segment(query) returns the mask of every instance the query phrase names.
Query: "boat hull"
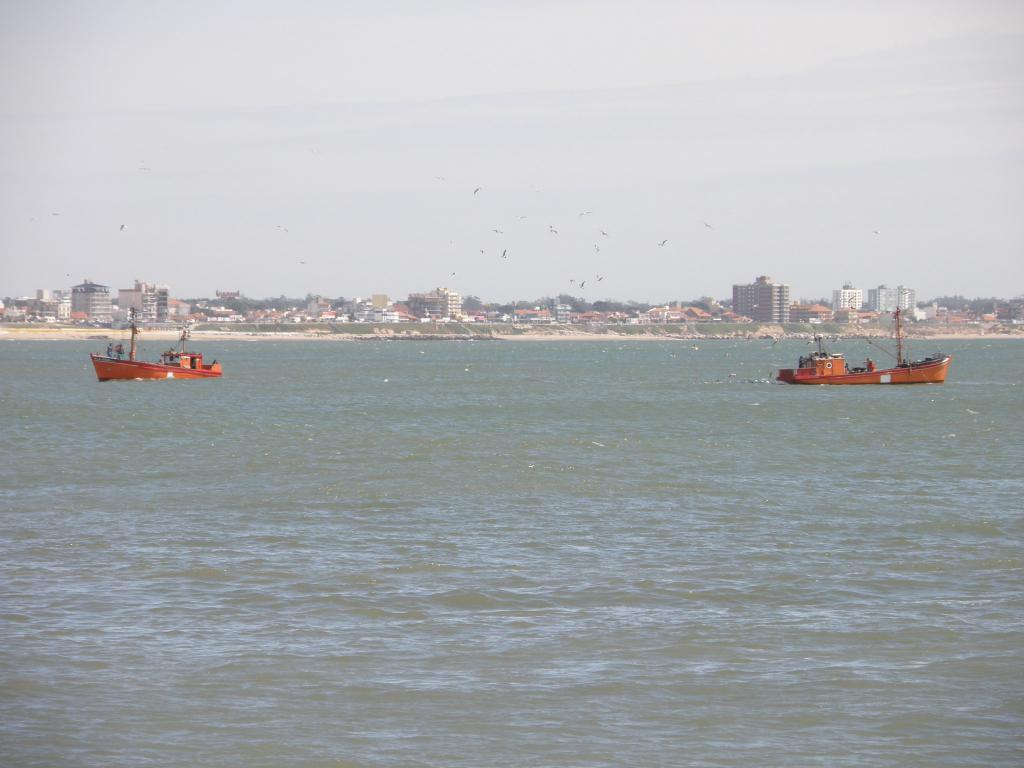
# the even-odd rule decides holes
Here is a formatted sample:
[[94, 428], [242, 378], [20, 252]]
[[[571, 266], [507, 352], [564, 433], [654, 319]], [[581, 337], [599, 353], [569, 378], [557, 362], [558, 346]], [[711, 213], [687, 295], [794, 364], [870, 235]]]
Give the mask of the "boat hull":
[[909, 364], [904, 366], [888, 369], [830, 375], [822, 375], [812, 368], [780, 369], [777, 381], [792, 384], [834, 385], [862, 385], [944, 383], [952, 356], [946, 356], [937, 360]]
[[153, 380], [219, 378], [222, 374], [221, 366], [215, 362], [211, 365], [205, 365], [200, 368], [190, 368], [174, 365], [117, 359], [94, 354], [91, 358], [99, 381], [121, 380]]

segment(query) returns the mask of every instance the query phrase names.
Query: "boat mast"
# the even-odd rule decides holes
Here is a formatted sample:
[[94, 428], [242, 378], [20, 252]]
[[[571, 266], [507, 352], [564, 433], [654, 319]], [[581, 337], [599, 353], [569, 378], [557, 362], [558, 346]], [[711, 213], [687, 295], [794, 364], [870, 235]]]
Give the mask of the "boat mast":
[[898, 306], [895, 311], [895, 327], [897, 347], [897, 362], [898, 366], [902, 366], [904, 364], [903, 351], [903, 345], [901, 321], [901, 310]]
[[138, 328], [136, 322], [136, 311], [134, 307], [129, 308], [129, 324], [131, 335], [130, 340], [129, 361], [136, 361], [137, 349], [137, 345], [136, 340], [138, 332]]

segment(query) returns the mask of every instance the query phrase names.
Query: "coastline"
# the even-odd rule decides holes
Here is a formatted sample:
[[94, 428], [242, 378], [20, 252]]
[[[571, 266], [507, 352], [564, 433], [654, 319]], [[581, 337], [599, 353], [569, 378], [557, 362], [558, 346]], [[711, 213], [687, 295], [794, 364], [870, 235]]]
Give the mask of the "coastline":
[[[753, 329], [747, 333], [715, 334], [700, 334], [690, 330], [673, 333], [662, 327], [648, 326], [638, 332], [632, 325], [629, 332], [599, 331], [541, 328], [517, 329], [513, 333], [489, 332], [475, 333], [465, 325], [465, 333], [425, 332], [411, 329], [398, 331], [390, 327], [375, 328], [370, 333], [348, 333], [325, 330], [268, 331], [194, 330], [191, 335], [197, 344], [203, 340], [276, 341], [460, 341], [544, 342], [565, 341], [594, 342], [653, 341], [707, 342], [768, 339], [808, 339], [807, 332], [787, 333], [778, 327]], [[12, 325], [7, 327], [0, 326], [0, 340], [79, 341], [114, 342], [127, 340], [127, 333], [121, 329], [60, 327]], [[1006, 333], [911, 333], [906, 336], [910, 341], [987, 340], [1024, 339], [1024, 329]], [[179, 336], [177, 331], [143, 331], [143, 338], [154, 341], [176, 342]], [[861, 333], [829, 334], [829, 339], [856, 340], [867, 337], [885, 339], [886, 335]]]

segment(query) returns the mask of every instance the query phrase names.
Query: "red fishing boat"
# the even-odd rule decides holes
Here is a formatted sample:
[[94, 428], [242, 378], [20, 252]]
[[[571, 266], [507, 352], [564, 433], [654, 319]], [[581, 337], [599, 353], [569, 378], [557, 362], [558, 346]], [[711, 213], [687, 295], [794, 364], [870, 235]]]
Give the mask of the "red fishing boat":
[[[115, 352], [114, 345], [108, 345], [107, 354], [90, 354], [99, 381], [145, 379], [183, 379], [216, 378], [222, 375], [221, 365], [215, 360], [209, 364], [204, 364], [202, 354], [185, 350], [189, 334], [187, 327], [182, 330], [179, 340], [179, 349], [172, 348], [162, 354], [159, 362], [146, 362], [137, 360], [137, 338], [139, 331], [136, 323], [134, 310], [131, 310], [129, 323], [131, 338], [128, 359], [122, 358], [123, 351]], [[117, 344], [117, 349], [121, 350], [121, 345]]]
[[869, 357], [862, 367], [849, 367], [843, 354], [829, 353], [824, 349], [821, 336], [815, 336], [818, 346], [817, 351], [801, 357], [796, 368], [779, 370], [777, 380], [788, 384], [818, 384], [841, 385], [943, 383], [952, 357], [941, 353], [913, 362], [906, 361], [904, 357], [901, 312], [897, 308], [894, 318], [896, 331], [897, 351], [896, 356], [897, 364], [894, 368], [879, 369]]

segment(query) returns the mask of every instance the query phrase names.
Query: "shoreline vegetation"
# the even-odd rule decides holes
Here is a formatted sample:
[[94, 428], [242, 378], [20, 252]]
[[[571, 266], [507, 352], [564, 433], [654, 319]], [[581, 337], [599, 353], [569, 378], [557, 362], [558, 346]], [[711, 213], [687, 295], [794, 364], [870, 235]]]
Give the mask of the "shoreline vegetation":
[[[754, 324], [625, 325], [579, 326], [446, 323], [442, 324], [372, 324], [366, 323], [271, 325], [202, 323], [192, 329], [192, 339], [277, 340], [395, 341], [567, 341], [676, 340], [683, 341], [812, 339], [817, 333], [829, 339], [890, 338], [891, 331], [880, 327], [859, 328], [834, 324], [823, 325], [797, 324], [778, 325]], [[126, 335], [126, 330], [115, 328], [27, 324], [0, 324], [0, 339], [17, 340], [117, 340]], [[908, 329], [907, 338], [913, 340], [1024, 339], [1024, 327], [960, 328], [936, 327]], [[165, 328], [143, 331], [143, 337], [152, 340], [176, 341], [179, 333]]]

